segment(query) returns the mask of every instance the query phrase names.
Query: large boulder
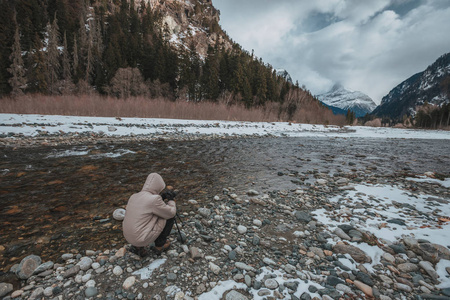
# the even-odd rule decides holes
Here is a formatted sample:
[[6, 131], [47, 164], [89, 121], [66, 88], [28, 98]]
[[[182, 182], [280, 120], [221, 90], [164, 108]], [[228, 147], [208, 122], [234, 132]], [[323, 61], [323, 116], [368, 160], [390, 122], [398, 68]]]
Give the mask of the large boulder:
[[13, 291], [13, 285], [9, 283], [0, 283], [0, 297], [6, 296], [6, 295], [12, 291]]
[[35, 255], [30, 255], [22, 259], [22, 260], [17, 269], [15, 273], [16, 273], [17, 277], [21, 279], [27, 279], [32, 276], [35, 270], [41, 265], [42, 261], [40, 257]]
[[441, 259], [450, 260], [450, 250], [442, 245], [430, 243], [419, 243], [417, 246], [412, 249], [416, 254], [421, 255], [424, 260], [429, 261], [433, 263], [438, 263]]
[[352, 245], [348, 245], [343, 243], [338, 243], [333, 247], [333, 251], [337, 253], [344, 254], [349, 254], [356, 262], [361, 263], [371, 263], [372, 261], [371, 257], [370, 257], [362, 250]]

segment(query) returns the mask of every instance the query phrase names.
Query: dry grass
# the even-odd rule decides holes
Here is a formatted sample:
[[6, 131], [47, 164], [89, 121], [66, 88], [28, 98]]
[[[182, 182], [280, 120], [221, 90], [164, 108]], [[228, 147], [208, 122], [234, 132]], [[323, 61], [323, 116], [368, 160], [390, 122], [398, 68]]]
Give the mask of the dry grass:
[[[278, 104], [267, 105], [265, 109], [259, 108], [247, 109], [239, 105], [230, 106], [222, 103], [214, 103], [208, 102], [196, 103], [181, 101], [174, 102], [160, 98], [152, 99], [141, 97], [130, 98], [126, 100], [96, 95], [68, 96], [26, 95], [16, 99], [6, 98], [0, 99], [0, 113], [38, 114], [51, 115], [64, 115], [112, 117], [170, 118], [177, 119], [210, 120], [245, 121], [264, 121], [268, 122], [287, 121], [278, 117]], [[340, 118], [336, 118], [330, 111], [323, 112], [318, 110], [313, 113], [300, 109], [293, 118], [296, 122], [309, 123], [324, 123], [342, 125]]]

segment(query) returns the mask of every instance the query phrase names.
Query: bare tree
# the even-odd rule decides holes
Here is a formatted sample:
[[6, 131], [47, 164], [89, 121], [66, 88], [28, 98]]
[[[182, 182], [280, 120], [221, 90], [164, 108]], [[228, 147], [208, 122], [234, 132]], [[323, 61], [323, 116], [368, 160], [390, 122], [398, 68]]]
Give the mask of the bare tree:
[[111, 81], [110, 88], [110, 93], [120, 98], [128, 98], [131, 96], [144, 96], [148, 94], [148, 88], [145, 84], [143, 78], [139, 69], [135, 68], [127, 67], [129, 68], [119, 68]]

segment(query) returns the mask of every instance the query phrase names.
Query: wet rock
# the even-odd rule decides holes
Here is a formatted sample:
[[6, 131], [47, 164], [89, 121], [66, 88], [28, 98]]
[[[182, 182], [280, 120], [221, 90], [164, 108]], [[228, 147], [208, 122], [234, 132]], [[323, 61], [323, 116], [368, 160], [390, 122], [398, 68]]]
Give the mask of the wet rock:
[[354, 285], [366, 295], [370, 297], [373, 297], [373, 289], [369, 286], [357, 280], [355, 280], [354, 283]]
[[255, 190], [248, 190], [247, 193], [248, 196], [258, 196], [259, 194], [259, 192]]
[[448, 296], [444, 296], [432, 294], [430, 294], [424, 293], [426, 294], [421, 294], [420, 297], [425, 300], [449, 300], [450, 298]]
[[446, 296], [450, 297], [450, 288], [445, 288], [440, 291]]
[[317, 185], [325, 185], [329, 182], [327, 180], [323, 179], [317, 179], [315, 183]]
[[82, 257], [78, 263], [78, 266], [79, 264], [81, 270], [86, 271], [90, 269], [92, 264], [93, 264], [93, 260], [91, 258], [87, 257]]
[[202, 258], [203, 256], [199, 249], [196, 247], [190, 247], [190, 252], [191, 258], [196, 259]]
[[52, 268], [53, 268], [54, 264], [54, 263], [50, 261], [45, 263], [44, 263], [40, 265], [34, 270], [33, 274], [38, 274], [48, 270]]
[[218, 275], [220, 273], [221, 269], [219, 266], [211, 262], [210, 261], [209, 265], [210, 270], [215, 274]]
[[85, 291], [85, 295], [87, 298], [94, 297], [98, 294], [97, 288], [95, 287], [87, 287], [87, 289]]
[[136, 278], [135, 276], [131, 276], [127, 278], [123, 283], [122, 287], [126, 290], [130, 289], [135, 283], [136, 282]]
[[403, 240], [404, 244], [409, 248], [412, 249], [418, 246], [418, 241], [415, 239], [411, 237], [404, 237]]
[[204, 207], [198, 209], [198, 213], [202, 216], [206, 218], [210, 216], [211, 214], [211, 210], [207, 208], [202, 208]]
[[359, 271], [356, 275], [357, 280], [358, 280], [372, 287], [373, 285], [374, 287], [374, 282], [371, 277], [367, 274], [363, 272]]
[[335, 276], [328, 276], [326, 281], [327, 285], [333, 286], [334, 287], [339, 284], [344, 284], [344, 282], [339, 278]]
[[63, 274], [64, 278], [68, 278], [74, 276], [80, 271], [80, 266], [78, 265], [76, 265], [71, 268], [65, 271], [64, 276]]
[[450, 250], [447, 248], [443, 246], [437, 244], [429, 243], [419, 243], [417, 248], [411, 249], [415, 252], [419, 255], [420, 255], [426, 260], [432, 262], [437, 262], [441, 259], [443, 259], [450, 260]]
[[232, 290], [225, 296], [225, 300], [248, 300], [248, 298], [240, 293], [234, 290]]
[[388, 246], [397, 254], [400, 253], [405, 253], [406, 255], [406, 250], [403, 244], [393, 244]]
[[353, 230], [356, 229], [352, 226], [348, 224], [342, 224], [337, 226], [344, 231], [344, 232], [348, 234], [351, 231], [349, 230]]
[[75, 256], [71, 253], [66, 253], [62, 255], [61, 258], [66, 261], [73, 258]]
[[353, 295], [354, 293], [352, 289], [350, 287], [345, 285], [346, 284], [337, 284], [335, 288], [337, 288], [335, 289], [344, 293], [344, 294]]
[[388, 284], [392, 284], [393, 282], [393, 280], [389, 277], [385, 275], [381, 274], [379, 274], [378, 277], [384, 282]]
[[206, 291], [206, 286], [202, 283], [198, 285], [196, 289], [196, 293], [199, 294], [201, 294]]
[[16, 275], [21, 279], [28, 279], [33, 273], [36, 269], [36, 268], [40, 266], [42, 261], [40, 257], [35, 255], [29, 255], [23, 259], [19, 265], [17, 270], [16, 271]]
[[53, 288], [52, 293], [52, 294], [56, 296], [62, 293], [62, 288], [59, 286], [57, 286]]
[[260, 289], [257, 294], [258, 294], [258, 296], [262, 297], [266, 296], [271, 295], [271, 291], [267, 289]]
[[123, 269], [119, 266], [115, 266], [113, 270], [113, 274], [117, 276], [119, 276], [123, 274]]
[[395, 262], [395, 257], [389, 253], [384, 252], [382, 256], [383, 258], [384, 259], [392, 264], [396, 263]]
[[257, 270], [254, 268], [253, 267], [241, 262], [236, 262], [235, 265], [238, 269], [242, 269], [243, 270], [255, 272]]
[[53, 289], [52, 287], [48, 287], [44, 289], [44, 296], [49, 297], [53, 295]]
[[312, 218], [309, 213], [302, 211], [296, 211], [295, 214], [294, 214], [297, 220], [303, 223], [309, 223], [312, 219]]
[[253, 222], [254, 225], [258, 227], [261, 227], [262, 225], [262, 221], [258, 220], [259, 219], [254, 219]]
[[439, 276], [438, 275], [433, 266], [430, 262], [426, 261], [420, 261], [418, 266], [425, 270], [430, 277], [434, 280], [437, 280]]
[[396, 224], [402, 226], [406, 226], [406, 222], [405, 224], [404, 220], [396, 218], [394, 219], [387, 220], [387, 224], [388, 223]]
[[[13, 298], [16, 298], [21, 297], [24, 292], [23, 290], [17, 290], [13, 292], [12, 292], [11, 296], [10, 294], [11, 298], [15, 299]], [[2, 297], [1, 293], [0, 296], [1, 297]]]
[[271, 290], [275, 290], [279, 285], [277, 281], [273, 279], [269, 278], [270, 279], [266, 279], [264, 283], [265, 287]]
[[40, 299], [41, 297], [44, 293], [44, 289], [41, 287], [39, 287], [35, 289], [31, 294], [29, 298], [29, 300], [31, 300]]
[[342, 243], [338, 243], [333, 247], [333, 251], [337, 253], [345, 254], [349, 254], [356, 262], [361, 263], [369, 263], [372, 261], [371, 259], [365, 252], [358, 248], [352, 245], [347, 245]]
[[237, 231], [241, 234], [245, 234], [247, 231], [247, 227], [242, 225], [240, 225], [237, 227]]
[[412, 291], [412, 289], [409, 285], [400, 283], [394, 283], [394, 288], [402, 291], [408, 292], [408, 293]]
[[334, 233], [335, 234], [342, 239], [351, 241], [350, 235], [349, 237], [341, 228], [338, 227], [333, 231]]
[[3, 297], [10, 293], [12, 290], [13, 292], [13, 285], [9, 283], [0, 283], [0, 297]]
[[416, 264], [410, 263], [404, 263], [397, 265], [397, 269], [404, 273], [416, 272], [419, 268]]
[[275, 266], [276, 264], [276, 262], [269, 258], [265, 257], [263, 260], [264, 263], [268, 265], [272, 265]]

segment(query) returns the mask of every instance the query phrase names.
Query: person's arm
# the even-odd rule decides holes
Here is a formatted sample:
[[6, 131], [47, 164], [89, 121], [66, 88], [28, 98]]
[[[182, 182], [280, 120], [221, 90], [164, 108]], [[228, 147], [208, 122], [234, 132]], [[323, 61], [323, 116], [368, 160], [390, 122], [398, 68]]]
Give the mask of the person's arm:
[[166, 203], [163, 200], [161, 196], [158, 196], [158, 197], [155, 202], [153, 208], [153, 213], [158, 216], [165, 219], [169, 219], [175, 217], [176, 213], [176, 206], [175, 201], [171, 200]]

